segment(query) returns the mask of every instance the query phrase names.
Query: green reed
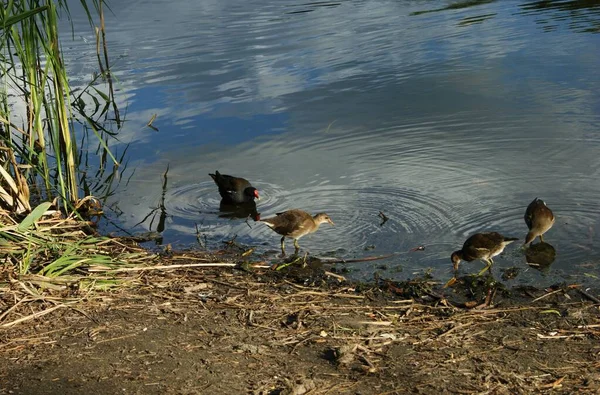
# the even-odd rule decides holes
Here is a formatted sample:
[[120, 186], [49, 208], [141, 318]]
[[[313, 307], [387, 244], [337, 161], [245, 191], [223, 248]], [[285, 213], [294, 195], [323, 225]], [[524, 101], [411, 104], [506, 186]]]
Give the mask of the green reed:
[[[84, 193], [91, 192], [86, 187], [85, 174], [80, 168], [84, 154], [82, 147], [78, 147], [75, 131], [78, 123], [84, 126], [97, 141], [101, 168], [112, 167], [114, 173], [119, 166], [119, 162], [108, 148], [108, 139], [113, 133], [106, 128], [111, 107], [110, 119], [120, 127], [121, 122], [114, 98], [104, 30], [103, 0], [90, 1], [99, 18], [100, 26], [95, 28], [100, 75], [108, 86], [108, 93], [103, 92], [90, 84], [76, 96], [72, 93], [62, 54], [59, 36], [59, 14], [70, 14], [65, 0], [10, 0], [0, 11], [0, 131], [0, 207], [14, 213], [24, 213], [30, 211], [30, 187], [34, 186], [38, 196], [37, 200], [51, 200], [58, 197], [58, 206], [66, 212], [71, 212]], [[103, 109], [90, 114], [86, 113], [83, 95], [90, 97]], [[84, 9], [93, 28], [95, 22], [87, 0], [81, 0], [81, 5]]]

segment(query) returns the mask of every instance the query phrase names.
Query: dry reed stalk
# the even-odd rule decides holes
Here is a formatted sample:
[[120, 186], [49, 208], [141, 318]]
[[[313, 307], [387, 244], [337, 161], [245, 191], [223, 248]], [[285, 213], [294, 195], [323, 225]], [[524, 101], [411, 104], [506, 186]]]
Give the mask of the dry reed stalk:
[[59, 304], [45, 310], [40, 311], [18, 319], [7, 323], [1, 324], [0, 326], [6, 328], [10, 327], [23, 322], [41, 317], [52, 312], [61, 308], [63, 308], [70, 307], [66, 304]]
[[168, 270], [184, 268], [203, 267], [235, 267], [238, 265], [235, 263], [219, 262], [209, 263], [188, 264], [166, 265], [151, 266], [143, 267], [122, 268], [116, 269], [92, 268], [88, 271], [94, 272], [105, 271], [110, 271], [111, 273], [128, 272], [146, 271], [159, 270]]

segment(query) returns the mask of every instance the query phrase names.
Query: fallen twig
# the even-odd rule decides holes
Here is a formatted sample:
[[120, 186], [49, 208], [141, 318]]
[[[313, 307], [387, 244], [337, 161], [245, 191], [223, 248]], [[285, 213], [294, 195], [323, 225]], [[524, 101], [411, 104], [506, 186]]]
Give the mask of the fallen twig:
[[576, 289], [581, 295], [585, 297], [592, 302], [600, 304], [600, 299], [579, 288], [576, 288]]
[[[235, 267], [239, 265], [237, 263], [215, 262], [213, 263], [183, 264], [169, 265], [162, 265], [142, 267], [134, 267], [126, 268], [114, 269], [107, 267], [97, 266], [91, 267], [87, 270], [90, 272], [109, 272], [113, 273], [122, 272], [137, 272], [141, 271], [162, 270], [167, 270], [183, 268], [202, 267]], [[254, 267], [261, 268], [271, 268], [267, 265], [262, 265]]]
[[18, 319], [1, 325], [3, 327], [7, 328], [23, 322], [43, 316], [61, 308], [70, 307], [66, 304], [61, 304], [54, 306], [45, 310], [34, 313], [24, 317]]
[[562, 381], [568, 376], [563, 376], [552, 383], [544, 385], [538, 386], [538, 388], [543, 389], [551, 389], [558, 388], [562, 387]]
[[583, 334], [563, 335], [543, 335], [538, 333], [537, 336], [538, 339], [545, 339], [543, 340], [552, 339], [565, 339], [577, 337], [584, 337], [587, 335]]
[[17, 308], [17, 307], [23, 303], [35, 299], [23, 298], [22, 298], [11, 307], [9, 308], [1, 314], [0, 315], [0, 321], [12, 311]]
[[327, 276], [332, 277], [340, 281], [347, 281], [345, 277], [328, 271], [326, 271], [323, 273]]
[[320, 258], [322, 262], [327, 264], [344, 263], [350, 263], [363, 262], [379, 260], [389, 258], [396, 255], [399, 255], [399, 253], [394, 253], [390, 254], [381, 256], [374, 256], [362, 258], [350, 259], [338, 259], [340, 258], [328, 259]]
[[562, 288], [557, 290], [549, 292], [533, 300], [532, 303], [536, 302], [543, 299], [547, 297], [564, 291]]

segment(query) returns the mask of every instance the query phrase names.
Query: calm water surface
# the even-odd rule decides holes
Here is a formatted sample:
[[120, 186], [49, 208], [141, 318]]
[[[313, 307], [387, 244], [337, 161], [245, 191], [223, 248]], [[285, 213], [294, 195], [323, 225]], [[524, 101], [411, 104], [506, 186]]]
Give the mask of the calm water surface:
[[[127, 123], [120, 135], [120, 150], [129, 142], [129, 164], [108, 211], [116, 225], [133, 232], [163, 230], [164, 242], [180, 246], [195, 246], [196, 223], [212, 248], [237, 234], [237, 240], [277, 254], [279, 236], [261, 224], [219, 217], [219, 195], [208, 173], [216, 171], [247, 177], [263, 194], [257, 208], [263, 217], [297, 206], [311, 212], [326, 211], [337, 224], [301, 240], [301, 246], [314, 254], [355, 258], [401, 252], [391, 260], [350, 264], [354, 277], [370, 279], [377, 270], [387, 277], [404, 278], [429, 269], [441, 280], [451, 277], [450, 255], [473, 232], [494, 230], [523, 239], [527, 230], [523, 218], [526, 205], [539, 196], [554, 210], [557, 220], [545, 238], [558, 252], [551, 268], [543, 272], [526, 267], [524, 254], [515, 244], [496, 260], [495, 272], [516, 265], [522, 271], [511, 283], [546, 285], [559, 281], [593, 282], [599, 274], [600, 188], [600, 1], [390, 1], [383, 0], [312, 2], [251, 0], [153, 1], [114, 2], [107, 23], [109, 46]], [[64, 49], [73, 73], [85, 84], [95, 67], [95, 41], [76, 6], [72, 6], [76, 32], [75, 41], [65, 40]], [[155, 113], [157, 132], [144, 126]], [[163, 194], [161, 177], [169, 165], [168, 182]], [[483, 264], [473, 262], [462, 270], [478, 271]], [[380, 227], [379, 211], [383, 211], [390, 219]], [[425, 252], [407, 252], [418, 245], [426, 246]], [[161, 207], [165, 226], [160, 223]]]

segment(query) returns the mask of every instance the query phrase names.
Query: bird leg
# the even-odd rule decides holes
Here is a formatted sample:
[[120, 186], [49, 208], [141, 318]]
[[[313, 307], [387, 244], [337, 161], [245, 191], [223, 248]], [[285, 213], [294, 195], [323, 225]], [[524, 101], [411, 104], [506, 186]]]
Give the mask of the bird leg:
[[478, 275], [479, 276], [480, 276], [484, 273], [489, 270], [491, 270], [491, 265], [492, 267], [493, 261], [490, 259], [486, 260], [482, 260], [486, 263], [486, 267], [479, 272]]
[[296, 239], [294, 239], [295, 253], [296, 254], [298, 254], [300, 248], [298, 242], [298, 240]]
[[285, 251], [284, 240], [285, 242], [285, 237], [282, 237], [281, 240], [281, 247], [282, 255], [284, 256], [286, 255]]
[[540, 234], [539, 237], [541, 242], [543, 243], [544, 242], [543, 237], [544, 236]]

